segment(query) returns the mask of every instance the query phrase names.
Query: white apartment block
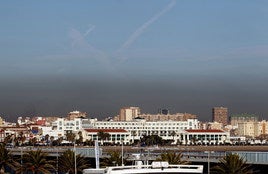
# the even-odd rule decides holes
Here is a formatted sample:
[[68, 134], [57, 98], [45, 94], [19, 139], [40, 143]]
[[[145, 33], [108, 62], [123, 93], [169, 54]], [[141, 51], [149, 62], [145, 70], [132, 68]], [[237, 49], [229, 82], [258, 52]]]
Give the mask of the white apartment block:
[[42, 136], [43, 138], [47, 135], [49, 135], [49, 137], [54, 137], [55, 141], [56, 140], [59, 138], [64, 136], [63, 132], [64, 133], [61, 129], [61, 131], [56, 129], [52, 129], [54, 128], [50, 126], [42, 126], [41, 128], [42, 132]]
[[54, 122], [52, 124], [52, 130], [58, 134], [62, 136], [66, 135], [68, 132], [71, 133], [77, 133], [82, 130], [82, 120], [84, 119], [78, 118], [74, 118], [74, 120], [70, 120], [65, 118], [59, 118]]
[[200, 122], [196, 119], [189, 119], [186, 121], [157, 121], [155, 122], [151, 121], [147, 121], [143, 119], [137, 119], [133, 121], [102, 121], [92, 120], [91, 124], [94, 128], [99, 129], [123, 129], [129, 132], [130, 134], [130, 138], [134, 143], [134, 140], [140, 140], [141, 137], [145, 135], [156, 135], [160, 136], [164, 139], [167, 140], [174, 140], [175, 144], [179, 138], [180, 140], [179, 134], [183, 131], [187, 129], [198, 129], [198, 122]]

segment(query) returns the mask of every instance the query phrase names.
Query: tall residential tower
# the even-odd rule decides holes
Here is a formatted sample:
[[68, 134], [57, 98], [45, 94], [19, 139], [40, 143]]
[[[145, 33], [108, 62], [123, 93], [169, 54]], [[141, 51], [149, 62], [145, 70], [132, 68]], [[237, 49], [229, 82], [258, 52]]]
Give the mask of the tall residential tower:
[[214, 107], [212, 110], [212, 116], [213, 122], [218, 122], [223, 124], [224, 126], [228, 124], [228, 109], [225, 107]]

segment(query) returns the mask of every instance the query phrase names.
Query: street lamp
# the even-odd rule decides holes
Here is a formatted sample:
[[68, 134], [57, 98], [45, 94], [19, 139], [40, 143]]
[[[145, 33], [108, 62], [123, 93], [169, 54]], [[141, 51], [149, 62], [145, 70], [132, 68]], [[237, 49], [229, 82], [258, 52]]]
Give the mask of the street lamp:
[[124, 152], [123, 147], [124, 141], [122, 139], [122, 155], [121, 153], [122, 157], [122, 166], [124, 166], [124, 162], [123, 164], [124, 161], [124, 157], [123, 159], [124, 155]]
[[21, 174], [23, 173], [22, 170], [23, 172], [22, 167], [22, 162], [23, 158], [22, 151], [22, 147], [20, 147], [21, 153]]
[[57, 167], [56, 165], [57, 169], [57, 172], [56, 173], [58, 174], [58, 156], [59, 158], [58, 148], [56, 148], [57, 152]]
[[75, 174], [77, 174], [76, 160], [76, 152], [75, 141], [74, 143], [74, 162], [75, 172], [74, 170]]
[[208, 154], [207, 160], [208, 164], [208, 174], [210, 174], [210, 154], [215, 152], [213, 151], [206, 151], [204, 152]]

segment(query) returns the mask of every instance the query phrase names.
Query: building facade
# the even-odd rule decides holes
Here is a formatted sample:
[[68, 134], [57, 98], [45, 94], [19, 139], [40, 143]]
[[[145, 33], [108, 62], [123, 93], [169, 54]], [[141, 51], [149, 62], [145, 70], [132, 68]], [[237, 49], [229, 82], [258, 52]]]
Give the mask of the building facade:
[[253, 114], [252, 114], [242, 113], [244, 114], [235, 114], [231, 115], [230, 120], [232, 126], [238, 126], [238, 123], [251, 122], [258, 122], [258, 116]]
[[119, 121], [130, 121], [134, 120], [135, 117], [139, 117], [137, 116], [140, 115], [140, 108], [138, 107], [123, 107], [125, 108], [121, 108], [120, 111], [119, 117]]
[[212, 108], [212, 116], [213, 122], [215, 122], [222, 123], [224, 126], [228, 124], [228, 109], [225, 107], [216, 107]]
[[195, 130], [186, 130], [181, 133], [181, 139], [178, 141], [181, 141], [182, 144], [189, 145], [193, 144], [208, 145], [213, 145], [229, 143], [230, 139], [230, 135], [229, 133], [222, 130], [212, 130], [214, 129], [206, 130], [197, 129]]
[[216, 130], [214, 129], [219, 130], [223, 130], [224, 128], [223, 129], [223, 124], [222, 123], [214, 122], [210, 122], [206, 124], [209, 124], [207, 125], [207, 129], [213, 129]]
[[[128, 144], [130, 141], [130, 133], [127, 131], [123, 129], [84, 129], [84, 134], [85, 139], [94, 141], [97, 140], [101, 142], [102, 143], [118, 144], [123, 144], [121, 143]], [[101, 140], [99, 136], [98, 138], [98, 133], [101, 132], [101, 131], [110, 135], [106, 140]]]
[[259, 126], [258, 122], [253, 121], [255, 122], [249, 121], [251, 122], [242, 122], [238, 123], [237, 132], [239, 137], [240, 136], [253, 137], [251, 138], [258, 136], [258, 124]]
[[189, 119], [197, 119], [197, 116], [192, 114], [186, 113], [181, 113], [171, 114], [167, 113], [169, 114], [140, 114], [139, 117], [143, 118], [147, 121], [185, 121]]
[[174, 140], [174, 143], [177, 143], [180, 138], [179, 136], [181, 132], [187, 129], [198, 129], [199, 121], [196, 119], [189, 119], [186, 121], [147, 121], [144, 119], [137, 119], [133, 121], [99, 121], [92, 119], [91, 123], [94, 128], [99, 129], [123, 129], [130, 133], [130, 138], [132, 143], [136, 140], [140, 140], [144, 135], [157, 135], [161, 137], [165, 140]]
[[268, 122], [265, 120], [261, 120], [263, 121], [259, 122], [259, 135], [267, 135], [268, 133]]
[[73, 112], [69, 112], [68, 115], [69, 120], [74, 120], [76, 118], [86, 118], [87, 114], [86, 112], [76, 111], [71, 111]]
[[251, 138], [255, 138], [259, 136], [264, 135], [268, 133], [268, 122], [264, 120], [259, 122], [257, 121], [253, 121], [239, 122], [237, 128], [237, 132], [238, 136], [245, 136]]

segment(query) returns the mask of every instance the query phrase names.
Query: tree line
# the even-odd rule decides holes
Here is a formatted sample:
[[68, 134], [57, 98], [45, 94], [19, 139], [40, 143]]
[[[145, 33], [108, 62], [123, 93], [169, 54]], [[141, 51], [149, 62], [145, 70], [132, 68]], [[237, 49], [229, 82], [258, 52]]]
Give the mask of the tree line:
[[77, 174], [82, 173], [83, 169], [90, 167], [91, 165], [87, 159], [83, 156], [79, 154], [75, 155], [74, 151], [69, 149], [65, 151], [59, 156], [57, 160], [53, 160], [49, 158], [47, 153], [43, 152], [41, 149], [28, 151], [19, 157], [12, 155], [10, 151], [6, 148], [4, 143], [0, 143], [0, 173], [3, 174], [9, 172], [7, 171], [17, 174], [42, 174], [61, 173], [65, 173], [74, 174], [76, 169]]
[[[19, 157], [13, 156], [10, 151], [6, 148], [4, 143], [0, 143], [0, 173], [3, 174], [8, 172], [6, 171], [11, 171], [16, 174], [40, 174], [61, 173], [65, 173], [74, 174], [76, 169], [78, 174], [81, 174], [84, 169], [94, 166], [83, 156], [79, 154], [75, 154], [75, 152], [69, 149], [62, 153], [58, 158], [53, 160], [48, 157], [48, 154], [39, 149], [35, 151], [31, 150], [25, 153]], [[213, 174], [251, 174], [258, 173], [258, 171], [254, 170], [251, 165], [247, 164], [245, 159], [236, 154], [229, 153], [225, 156], [220, 162], [211, 168], [210, 171]], [[166, 161], [170, 164], [190, 164], [190, 162], [184, 159], [188, 159], [183, 157], [182, 152], [172, 151], [167, 151], [162, 153], [156, 160], [159, 161]], [[100, 163], [102, 167], [122, 165], [122, 163], [127, 164], [127, 158], [123, 158], [123, 162], [122, 159], [122, 155], [120, 151], [110, 151], [108, 157], [102, 159]]]

